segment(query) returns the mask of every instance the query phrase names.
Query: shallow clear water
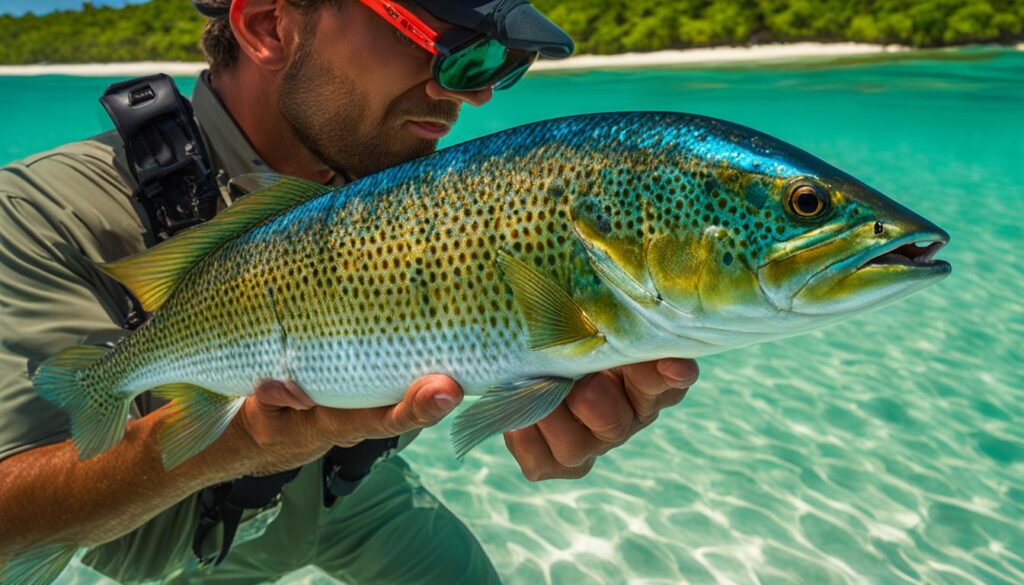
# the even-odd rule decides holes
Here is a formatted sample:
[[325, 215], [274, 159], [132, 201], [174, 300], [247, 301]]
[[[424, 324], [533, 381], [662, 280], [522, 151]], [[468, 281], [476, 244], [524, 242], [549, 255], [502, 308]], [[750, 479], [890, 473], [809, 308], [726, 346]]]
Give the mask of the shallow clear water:
[[[459, 141], [529, 121], [575, 113], [612, 110], [665, 109], [716, 116], [752, 126], [802, 147], [873, 185], [949, 230], [953, 242], [940, 254], [954, 265], [952, 277], [900, 303], [805, 336], [701, 359], [702, 377], [685, 401], [625, 446], [602, 458], [590, 476], [580, 481], [533, 484], [523, 480], [500, 440], [491, 440], [457, 466], [447, 442], [447, 423], [425, 433], [406, 453], [427, 486], [475, 530], [508, 584], [567, 583], [1024, 583], [1024, 433], [1022, 400], [1024, 353], [1024, 257], [1024, 52], [977, 50], [898, 59], [807, 63], [737, 68], [534, 75], [483, 109], [466, 111], [451, 141]], [[96, 98], [110, 80], [51, 77], [31, 79], [0, 78], [0, 111], [5, 113], [0, 162], [108, 127]], [[331, 581], [309, 569], [283, 581]], [[86, 570], [65, 575], [65, 582], [96, 582]]]

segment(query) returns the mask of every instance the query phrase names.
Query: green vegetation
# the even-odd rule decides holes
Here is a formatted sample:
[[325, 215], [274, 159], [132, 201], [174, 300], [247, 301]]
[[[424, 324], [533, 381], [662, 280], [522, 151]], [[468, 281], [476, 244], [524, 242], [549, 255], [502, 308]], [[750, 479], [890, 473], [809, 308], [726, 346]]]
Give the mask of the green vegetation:
[[196, 12], [188, 0], [154, 0], [145, 4], [128, 5], [122, 8], [98, 7], [86, 2], [81, 11], [63, 11], [40, 16], [27, 15], [20, 17], [0, 16], [0, 63], [75, 62], [135, 61], [142, 60], [202, 60], [203, 56], [198, 47], [198, 40], [205, 19]]
[[1008, 43], [1021, 39], [1024, 28], [1024, 0], [622, 0], [533, 0], [535, 4], [574, 36], [582, 53], [610, 53], [717, 45], [801, 41], [853, 41], [877, 43], [896, 43], [919, 47], [929, 47], [984, 42]]
[[[608, 53], [733, 44], [799, 41], [856, 41], [929, 47], [984, 42], [1010, 43], [1024, 39], [1024, 0], [533, 0], [536, 5], [575, 36], [581, 53]], [[0, 15], [0, 63], [67, 62], [152, 60], [202, 60], [197, 41], [204, 21], [186, 0], [155, 0], [118, 9], [94, 7], [87, 2], [81, 11], [18, 17]]]

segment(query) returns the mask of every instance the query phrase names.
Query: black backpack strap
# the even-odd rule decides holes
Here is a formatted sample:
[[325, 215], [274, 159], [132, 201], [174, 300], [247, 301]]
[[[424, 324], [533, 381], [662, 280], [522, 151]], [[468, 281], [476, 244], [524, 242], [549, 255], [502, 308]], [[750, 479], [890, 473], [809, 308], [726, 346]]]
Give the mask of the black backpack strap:
[[[256, 477], [247, 476], [232, 482], [208, 488], [200, 494], [200, 520], [193, 538], [193, 551], [202, 566], [218, 565], [225, 559], [231, 548], [245, 510], [265, 508], [274, 504], [284, 486], [295, 478], [301, 469], [297, 468], [272, 475]], [[369, 473], [374, 463], [382, 456], [397, 448], [399, 437], [366, 440], [352, 447], [334, 447], [323, 457], [323, 504], [329, 508], [341, 497], [351, 494]], [[209, 534], [219, 525], [223, 527], [222, 539], [218, 551], [211, 555], [204, 554], [204, 544]]]
[[[247, 476], [234, 481], [207, 488], [200, 493], [200, 516], [199, 523], [193, 537], [193, 551], [202, 566], [219, 565], [226, 557], [231, 548], [244, 512], [248, 509], [261, 509], [275, 504], [283, 487], [297, 476], [301, 468], [286, 471], [271, 475], [255, 477]], [[223, 526], [222, 540], [218, 551], [212, 555], [204, 555], [203, 545], [207, 537], [219, 524]]]
[[[128, 169], [137, 185], [132, 201], [148, 230], [148, 246], [167, 239], [182, 230], [212, 218], [217, 210], [217, 199], [220, 193], [213, 169], [197, 126], [190, 102], [181, 95], [172, 78], [162, 73], [111, 84], [99, 100], [112, 120], [122, 140]], [[146, 315], [137, 299], [126, 291], [128, 307], [123, 327], [129, 330], [137, 329], [146, 319]]]
[[330, 507], [341, 497], [351, 494], [369, 473], [374, 463], [381, 457], [397, 448], [399, 436], [382, 439], [369, 439], [349, 448], [334, 447], [325, 455], [323, 463], [324, 486], [323, 493], [323, 502], [326, 507]]
[[123, 141], [129, 169], [138, 186], [134, 199], [141, 208], [156, 241], [162, 241], [182, 230], [212, 218], [216, 212], [220, 193], [213, 170], [197, 127], [190, 102], [181, 95], [170, 75], [156, 74], [110, 85], [99, 100], [112, 119]]

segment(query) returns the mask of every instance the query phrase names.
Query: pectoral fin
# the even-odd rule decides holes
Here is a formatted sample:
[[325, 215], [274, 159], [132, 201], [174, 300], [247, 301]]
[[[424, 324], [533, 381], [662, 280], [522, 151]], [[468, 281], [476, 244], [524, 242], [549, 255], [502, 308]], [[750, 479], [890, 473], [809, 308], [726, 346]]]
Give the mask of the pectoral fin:
[[574, 383], [572, 379], [551, 377], [523, 380], [492, 389], [456, 417], [451, 432], [451, 438], [456, 455], [460, 459], [473, 448], [490, 436], [532, 425], [545, 417], [559, 405], [569, 393]]
[[504, 252], [498, 251], [498, 264], [513, 292], [515, 300], [526, 323], [529, 337], [528, 346], [533, 351], [588, 340], [587, 351], [604, 342], [604, 337], [580, 307], [568, 294], [526, 263]]
[[194, 385], [181, 383], [163, 386], [153, 391], [156, 395], [172, 401], [170, 406], [171, 412], [160, 431], [160, 442], [164, 467], [170, 469], [189, 459], [203, 450], [220, 437], [243, 404], [244, 397], [224, 396]]
[[4, 565], [0, 565], [0, 585], [49, 585], [55, 581], [69, 564], [77, 549], [75, 545], [63, 545], [59, 544], [46, 546], [19, 555], [11, 559]]

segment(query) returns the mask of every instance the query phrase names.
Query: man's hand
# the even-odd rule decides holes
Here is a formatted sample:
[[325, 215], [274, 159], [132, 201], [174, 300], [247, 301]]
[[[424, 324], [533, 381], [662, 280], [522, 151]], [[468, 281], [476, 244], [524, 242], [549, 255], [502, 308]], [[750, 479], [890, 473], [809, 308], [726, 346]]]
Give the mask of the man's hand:
[[385, 438], [436, 424], [462, 401], [463, 394], [456, 382], [447, 376], [431, 375], [419, 379], [408, 388], [402, 401], [392, 406], [362, 409], [334, 409], [315, 405], [296, 383], [267, 380], [258, 385], [253, 396], [249, 397], [232, 423], [236, 436], [240, 436], [242, 444], [251, 448], [244, 450], [249, 456], [250, 475], [265, 475], [301, 466], [320, 457], [334, 446], [352, 446], [366, 439]]
[[665, 359], [659, 361], [628, 365], [588, 376], [578, 381], [564, 402], [546, 417], [534, 425], [505, 433], [505, 444], [518, 462], [525, 477], [532, 481], [548, 479], [579, 479], [589, 472], [597, 457], [620, 445], [656, 419], [661, 409], [679, 403], [698, 376], [698, 366], [694, 360]]
[[[521, 466], [524, 476], [533, 481], [558, 478], [575, 479], [587, 475], [597, 457], [620, 445], [656, 419], [661, 409], [679, 403], [699, 374], [694, 360], [665, 359], [660, 361], [629, 365], [591, 375], [580, 380], [562, 404], [537, 424], [505, 434], [506, 445]], [[409, 387], [402, 401], [392, 406], [364, 409], [334, 409], [315, 405], [297, 385], [291, 382], [263, 381], [232, 423], [236, 436], [240, 436], [251, 457], [248, 474], [262, 475], [294, 468], [319, 458], [333, 446], [351, 446], [367, 439], [390, 437], [436, 424], [462, 401], [463, 394], [457, 383], [448, 376], [432, 375], [417, 380]]]

